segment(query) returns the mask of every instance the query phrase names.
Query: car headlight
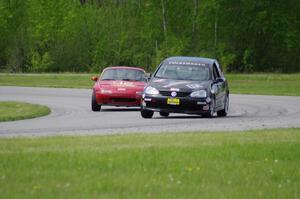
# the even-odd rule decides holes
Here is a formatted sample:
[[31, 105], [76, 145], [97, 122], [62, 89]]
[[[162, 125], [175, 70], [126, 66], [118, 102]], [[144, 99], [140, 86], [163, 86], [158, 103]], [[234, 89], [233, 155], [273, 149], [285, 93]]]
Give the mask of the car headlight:
[[111, 90], [103, 89], [100, 90], [101, 94], [111, 94], [113, 92]]
[[190, 94], [191, 97], [198, 98], [203, 98], [207, 97], [207, 92], [204, 90], [197, 90], [199, 91], [195, 91]]
[[145, 89], [145, 93], [151, 95], [155, 95], [159, 94], [159, 92], [156, 88], [149, 86]]
[[141, 91], [136, 91], [136, 95], [142, 95], [143, 92]]

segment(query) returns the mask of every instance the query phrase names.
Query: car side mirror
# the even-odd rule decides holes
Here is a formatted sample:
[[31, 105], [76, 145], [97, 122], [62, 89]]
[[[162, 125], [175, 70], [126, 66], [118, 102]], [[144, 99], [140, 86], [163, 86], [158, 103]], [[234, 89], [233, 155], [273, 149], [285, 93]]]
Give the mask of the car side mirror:
[[92, 78], [91, 76], [91, 80], [97, 82], [98, 81], [98, 77], [97, 76], [93, 76]]
[[214, 81], [217, 83], [223, 83], [224, 81], [224, 79], [220, 77], [219, 77]]
[[151, 73], [146, 73], [145, 75], [145, 79], [148, 81], [151, 79], [152, 75]]

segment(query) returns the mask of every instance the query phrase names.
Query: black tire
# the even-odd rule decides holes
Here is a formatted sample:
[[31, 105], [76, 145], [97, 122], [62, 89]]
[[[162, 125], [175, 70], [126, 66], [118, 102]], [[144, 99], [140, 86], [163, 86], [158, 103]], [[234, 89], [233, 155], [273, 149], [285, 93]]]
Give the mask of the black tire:
[[96, 97], [94, 91], [92, 95], [91, 105], [92, 111], [97, 112], [99, 112], [101, 109], [101, 105], [99, 105], [96, 101]]
[[226, 95], [224, 105], [224, 109], [221, 110], [217, 112], [217, 115], [221, 117], [223, 117], [227, 116], [229, 108], [229, 95]]
[[168, 117], [169, 116], [169, 112], [159, 112], [162, 117]]
[[210, 118], [214, 116], [215, 110], [215, 101], [213, 98], [209, 106], [209, 111], [206, 113], [202, 115], [206, 118]]
[[144, 118], [152, 118], [154, 113], [153, 111], [147, 110], [142, 109], [141, 112], [141, 116]]

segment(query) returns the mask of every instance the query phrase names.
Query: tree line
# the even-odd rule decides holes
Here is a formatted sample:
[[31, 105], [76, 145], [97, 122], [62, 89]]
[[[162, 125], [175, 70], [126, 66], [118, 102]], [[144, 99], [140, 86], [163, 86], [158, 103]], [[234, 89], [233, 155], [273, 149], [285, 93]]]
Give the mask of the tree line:
[[153, 70], [162, 59], [169, 56], [195, 56], [217, 58], [227, 72], [293, 72], [300, 71], [300, 0], [263, 0], [259, 1], [249, 0], [67, 0], [0, 0], [0, 71], [21, 72], [96, 72], [107, 66], [116, 65], [140, 66], [149, 71]]

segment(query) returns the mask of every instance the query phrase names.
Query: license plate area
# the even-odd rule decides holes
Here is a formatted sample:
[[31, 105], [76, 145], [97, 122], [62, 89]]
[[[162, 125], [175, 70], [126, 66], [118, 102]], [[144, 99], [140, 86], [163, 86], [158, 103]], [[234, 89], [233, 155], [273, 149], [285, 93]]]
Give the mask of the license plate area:
[[178, 98], [167, 98], [167, 104], [170, 105], [179, 105], [180, 103], [180, 99]]

